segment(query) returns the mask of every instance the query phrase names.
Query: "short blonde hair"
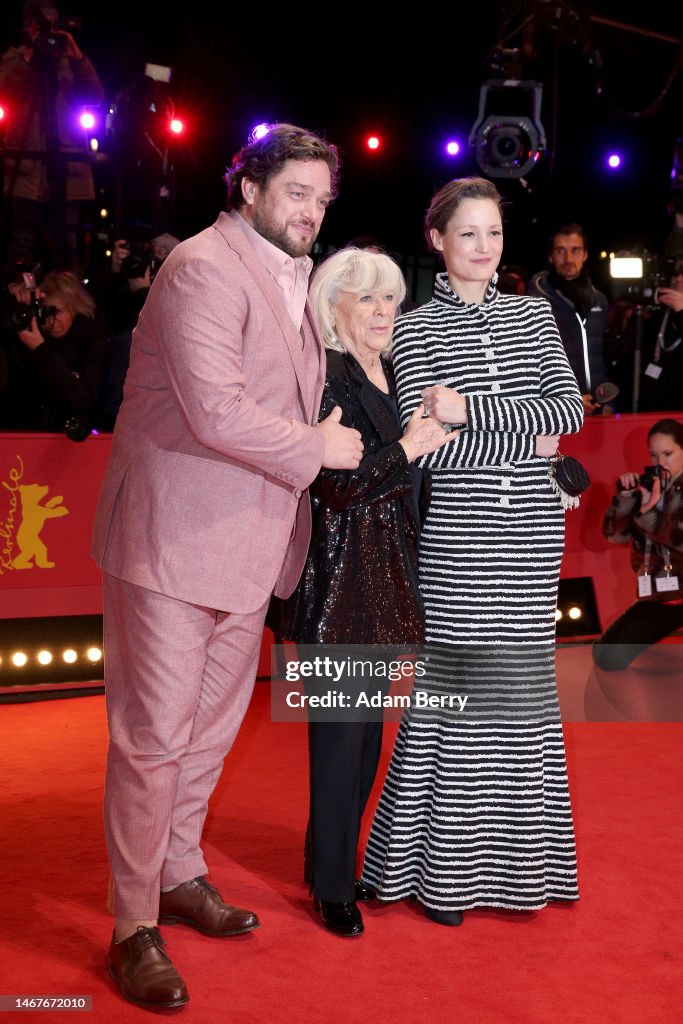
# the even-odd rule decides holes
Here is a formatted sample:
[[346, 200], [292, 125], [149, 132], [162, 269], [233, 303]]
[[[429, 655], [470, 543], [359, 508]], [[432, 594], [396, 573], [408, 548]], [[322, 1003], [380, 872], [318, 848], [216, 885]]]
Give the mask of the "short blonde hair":
[[76, 276], [70, 272], [53, 272], [47, 274], [40, 286], [49, 304], [50, 299], [59, 298], [72, 316], [80, 314], [94, 321], [96, 312], [96, 305], [94, 300]]
[[334, 311], [340, 292], [345, 291], [357, 294], [388, 290], [396, 294], [397, 307], [406, 296], [405, 280], [401, 269], [393, 259], [384, 253], [350, 246], [336, 252], [319, 265], [312, 278], [310, 292], [311, 305], [326, 348], [344, 352], [344, 347], [336, 335]]

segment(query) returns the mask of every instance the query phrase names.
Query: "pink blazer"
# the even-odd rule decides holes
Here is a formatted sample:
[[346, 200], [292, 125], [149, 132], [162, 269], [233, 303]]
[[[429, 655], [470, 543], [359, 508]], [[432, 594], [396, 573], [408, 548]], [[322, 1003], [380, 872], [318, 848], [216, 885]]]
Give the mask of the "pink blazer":
[[97, 564], [111, 575], [184, 601], [226, 611], [245, 613], [258, 609], [272, 593], [288, 596], [298, 581], [310, 540], [310, 506], [306, 489], [321, 468], [324, 445], [320, 431], [315, 429], [324, 380], [325, 356], [307, 305], [301, 333], [295, 329], [278, 289], [229, 215], [222, 212], [214, 225], [177, 246], [163, 264], [150, 292], [133, 335], [130, 366], [95, 518], [92, 552]]

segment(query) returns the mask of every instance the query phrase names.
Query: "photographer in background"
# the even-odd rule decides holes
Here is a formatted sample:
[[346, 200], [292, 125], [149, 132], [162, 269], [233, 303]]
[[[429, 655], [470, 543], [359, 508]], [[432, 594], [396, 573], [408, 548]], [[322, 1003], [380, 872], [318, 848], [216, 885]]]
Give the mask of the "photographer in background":
[[610, 670], [625, 669], [636, 656], [683, 625], [683, 441], [683, 424], [673, 419], [662, 419], [653, 424], [648, 433], [649, 454], [652, 465], [646, 467], [642, 475], [629, 471], [619, 476], [616, 493], [604, 517], [603, 532], [611, 543], [631, 543], [631, 564], [637, 576], [637, 599], [606, 631], [593, 647], [593, 659], [600, 668]]
[[[0, 58], [0, 93], [9, 110], [4, 167], [5, 208], [11, 219], [8, 256], [10, 262], [35, 260], [47, 212], [55, 268], [75, 270], [78, 260], [77, 233], [81, 202], [94, 199], [95, 194], [85, 135], [78, 122], [79, 104], [97, 105], [105, 101], [104, 91], [94, 67], [78, 46], [73, 37], [60, 23], [57, 6], [45, 0], [24, 3], [22, 18], [23, 29], [20, 44], [5, 51]], [[66, 162], [65, 153], [78, 154], [83, 158]]]
[[644, 344], [643, 373], [640, 389], [639, 411], [654, 411], [683, 410], [683, 258], [675, 260], [672, 270], [670, 286], [656, 288], [655, 297], [656, 309], [649, 311], [644, 324]]
[[106, 342], [97, 320], [95, 302], [75, 276], [68, 272], [52, 272], [46, 276], [39, 291], [35, 292], [40, 308], [29, 309], [33, 296], [23, 285], [10, 285], [6, 299], [0, 355], [0, 429], [63, 432], [73, 440], [83, 440], [90, 434], [94, 405], [100, 390]]
[[94, 425], [99, 431], [112, 432], [123, 397], [123, 389], [129, 363], [132, 334], [154, 278], [160, 266], [180, 240], [169, 234], [163, 234], [147, 242], [131, 242], [121, 239], [115, 242], [112, 250], [111, 269], [107, 288], [103, 288], [100, 306], [104, 306], [106, 313], [108, 342], [101, 389], [94, 415]]

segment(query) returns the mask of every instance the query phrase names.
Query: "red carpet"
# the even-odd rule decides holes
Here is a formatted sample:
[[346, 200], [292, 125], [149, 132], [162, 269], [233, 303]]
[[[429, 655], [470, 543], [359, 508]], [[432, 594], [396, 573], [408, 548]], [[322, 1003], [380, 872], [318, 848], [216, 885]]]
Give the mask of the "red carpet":
[[[573, 723], [565, 726], [578, 840], [581, 900], [576, 906], [554, 906], [538, 913], [467, 912], [462, 928], [450, 930], [427, 921], [409, 904], [365, 908], [366, 935], [358, 939], [336, 939], [317, 925], [301, 878], [303, 830], [306, 818], [306, 765], [305, 726], [270, 723], [268, 684], [261, 683], [212, 803], [204, 847], [214, 880], [228, 900], [258, 911], [261, 930], [233, 940], [212, 940], [181, 927], [163, 929], [171, 955], [186, 979], [192, 1000], [172, 1017], [201, 1024], [368, 1023], [416, 1024], [440, 1018], [476, 1024], [677, 1024], [681, 1019], [682, 824], [681, 812], [682, 724]], [[104, 906], [107, 870], [101, 823], [101, 798], [106, 734], [103, 697], [86, 697], [0, 708], [0, 745], [2, 769], [0, 994], [93, 995], [93, 1012], [84, 1019], [121, 1024], [153, 1018], [118, 997], [105, 969], [105, 953], [111, 926]], [[74, 1012], [45, 1011], [33, 1018], [42, 1022], [74, 1019]], [[9, 1012], [0, 1021], [27, 1020], [26, 1013]], [[382, 773], [396, 728], [389, 726]]]

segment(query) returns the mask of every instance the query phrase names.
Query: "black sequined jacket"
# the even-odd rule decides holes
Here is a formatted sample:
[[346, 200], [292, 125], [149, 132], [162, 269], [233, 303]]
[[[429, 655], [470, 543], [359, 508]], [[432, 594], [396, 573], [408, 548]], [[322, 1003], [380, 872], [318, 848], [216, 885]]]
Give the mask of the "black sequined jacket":
[[[402, 434], [397, 418], [392, 416], [378, 391], [352, 356], [328, 350], [326, 380], [319, 418], [325, 418], [337, 404], [342, 410], [342, 423], [361, 431], [365, 455], [356, 471], [322, 470], [310, 488], [313, 517], [311, 544], [302, 576], [293, 594], [286, 600], [272, 599], [266, 623], [278, 637], [302, 643], [414, 644], [423, 641], [424, 615], [418, 584], [418, 524], [413, 477], [405, 452], [398, 441]], [[422, 474], [420, 514], [423, 518], [428, 500], [426, 475]], [[391, 393], [395, 396], [395, 384], [390, 362], [383, 361]]]

